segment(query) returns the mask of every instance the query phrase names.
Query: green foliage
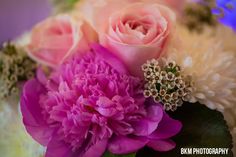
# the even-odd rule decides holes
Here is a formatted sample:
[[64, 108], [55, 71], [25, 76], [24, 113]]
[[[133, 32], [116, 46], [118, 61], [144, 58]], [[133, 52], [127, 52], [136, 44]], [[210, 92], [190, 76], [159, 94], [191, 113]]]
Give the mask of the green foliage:
[[81, 1], [79, 0], [52, 0], [54, 7], [57, 13], [58, 12], [65, 12], [63, 11], [71, 10], [77, 2]]
[[1, 83], [0, 90], [0, 99], [6, 98], [12, 95], [13, 94], [18, 94], [18, 84], [29, 79], [34, 76], [34, 71], [35, 73], [36, 66], [35, 62], [33, 62], [23, 50], [18, 49], [13, 45], [9, 43], [5, 43], [1, 49], [0, 50], [0, 85]]
[[[154, 156], [163, 157], [181, 157], [186, 155], [181, 155], [181, 148], [229, 148], [229, 155], [212, 155], [215, 157], [219, 156], [220, 157], [224, 156], [225, 157], [234, 157], [231, 151], [232, 147], [232, 138], [229, 131], [226, 123], [221, 113], [213, 110], [211, 110], [204, 106], [198, 103], [193, 104], [189, 103], [185, 103], [183, 106], [173, 113], [170, 113], [173, 118], [180, 120], [183, 124], [183, 129], [174, 139], [177, 145], [175, 149], [171, 151], [163, 153], [156, 152], [148, 148], [145, 148], [137, 153], [137, 157], [156, 157]], [[209, 157], [209, 155], [191, 155], [191, 157]]]
[[107, 151], [103, 156], [104, 157], [135, 157], [136, 154], [135, 153], [123, 155], [116, 155], [111, 153]]
[[205, 25], [206, 26], [212, 26], [216, 25], [216, 17], [212, 14], [211, 9], [211, 5], [206, 5], [194, 3], [190, 5], [189, 5], [185, 8], [184, 17], [184, 23], [190, 30], [195, 31], [202, 31]]

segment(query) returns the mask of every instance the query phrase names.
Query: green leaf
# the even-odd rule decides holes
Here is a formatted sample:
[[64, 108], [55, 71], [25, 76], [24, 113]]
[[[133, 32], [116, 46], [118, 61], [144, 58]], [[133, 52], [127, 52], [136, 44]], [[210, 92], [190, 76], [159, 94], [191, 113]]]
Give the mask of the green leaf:
[[148, 148], [143, 149], [137, 153], [137, 157], [156, 157], [154, 156], [163, 157], [177, 157], [188, 156], [186, 155], [181, 155], [181, 148], [229, 148], [229, 152], [228, 155], [189, 155], [192, 157], [207, 157], [211, 156], [218, 157], [216, 156], [223, 157], [233, 157], [232, 150], [231, 152], [232, 146], [232, 138], [228, 129], [228, 127], [221, 113], [217, 111], [208, 109], [207, 107], [198, 103], [193, 104], [189, 103], [185, 103], [183, 106], [176, 111], [169, 114], [174, 118], [180, 120], [183, 124], [183, 128], [181, 132], [173, 139], [177, 144], [175, 149], [168, 152], [163, 153], [157, 152]]
[[116, 155], [111, 153], [107, 151], [103, 156], [104, 157], [135, 157], [136, 155], [136, 153], [134, 153], [123, 155]]

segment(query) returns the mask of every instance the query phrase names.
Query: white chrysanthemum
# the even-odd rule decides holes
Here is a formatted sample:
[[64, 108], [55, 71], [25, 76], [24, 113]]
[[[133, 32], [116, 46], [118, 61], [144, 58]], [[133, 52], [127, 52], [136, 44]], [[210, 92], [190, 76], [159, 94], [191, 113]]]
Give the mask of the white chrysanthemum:
[[227, 121], [231, 134], [233, 138], [233, 143], [234, 145], [233, 152], [236, 156], [236, 108], [231, 108], [233, 109], [228, 109], [224, 110], [223, 115], [224, 113], [225, 120]]
[[180, 27], [178, 27], [177, 32], [181, 38], [182, 43], [179, 43], [180, 46], [174, 48], [173, 46], [169, 49], [167, 51], [168, 58], [173, 60], [177, 62], [182, 68], [184, 74], [193, 76], [194, 85], [195, 89], [192, 94], [192, 102], [198, 101], [203, 104], [207, 105], [209, 108], [214, 109], [221, 111], [228, 108], [235, 109], [236, 107], [236, 59], [235, 54], [229, 51], [225, 51], [223, 41], [217, 38], [210, 33], [206, 33], [198, 34], [188, 32], [188, 30]]
[[21, 121], [21, 118], [18, 113], [17, 109], [18, 108], [14, 109], [8, 103], [1, 101], [0, 102], [0, 150], [0, 154], [6, 157], [43, 157], [43, 155], [45, 151], [43, 147], [38, 144], [34, 141], [32, 139], [27, 133], [25, 130], [23, 125]]
[[235, 32], [231, 29], [228, 27], [221, 25], [220, 25], [216, 28], [215, 33], [215, 37], [222, 41], [224, 45], [224, 50], [229, 51], [233, 51], [236, 55], [236, 32]]

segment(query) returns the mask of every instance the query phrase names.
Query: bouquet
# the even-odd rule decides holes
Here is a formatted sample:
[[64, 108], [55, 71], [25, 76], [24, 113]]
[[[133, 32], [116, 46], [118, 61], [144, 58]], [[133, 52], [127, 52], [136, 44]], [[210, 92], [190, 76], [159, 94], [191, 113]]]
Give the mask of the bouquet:
[[8, 141], [0, 142], [0, 152], [6, 156], [18, 156], [11, 150], [1, 148], [11, 146], [22, 152], [22, 156], [71, 157], [150, 157], [158, 156], [173, 157], [185, 155], [200, 156], [209, 156], [214, 155], [231, 157], [236, 154], [236, 36], [236, 4], [234, 0], [199, 1], [179, 0], [82, 0], [74, 2], [65, 10], [56, 9], [55, 14], [39, 23], [29, 32], [16, 40], [4, 44], [1, 49], [0, 68], [1, 97], [0, 116], [2, 116], [0, 126], [2, 139], [8, 137]]

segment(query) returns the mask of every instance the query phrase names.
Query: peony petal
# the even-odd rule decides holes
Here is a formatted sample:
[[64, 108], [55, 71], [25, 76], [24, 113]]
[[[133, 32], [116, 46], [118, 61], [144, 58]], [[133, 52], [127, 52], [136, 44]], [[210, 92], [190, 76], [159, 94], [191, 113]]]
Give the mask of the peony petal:
[[103, 140], [102, 140], [98, 142], [94, 145], [90, 147], [88, 151], [84, 153], [86, 154], [83, 155], [83, 157], [101, 157], [104, 152], [106, 151], [108, 141], [109, 140], [105, 139]]
[[148, 139], [144, 137], [133, 137], [131, 138], [123, 136], [116, 136], [112, 138], [109, 143], [108, 148], [109, 151], [115, 154], [126, 154], [134, 152], [138, 150], [146, 145], [148, 141]]
[[157, 151], [168, 151], [174, 148], [175, 148], [176, 144], [171, 140], [152, 140], [148, 142], [147, 145], [147, 146], [152, 148], [153, 149]]
[[20, 101], [21, 106], [21, 110], [23, 117], [23, 122], [25, 126], [28, 133], [37, 141], [41, 144], [46, 146], [50, 140], [50, 138], [53, 132], [53, 129], [48, 127], [45, 122], [42, 115], [40, 106], [38, 102], [39, 102], [39, 98], [40, 94], [44, 93], [45, 91], [44, 87], [35, 79], [27, 82], [24, 87], [23, 90], [21, 97], [21, 103]]
[[162, 119], [164, 114], [163, 114], [164, 112], [162, 106], [155, 104], [154, 105], [148, 104], [150, 105], [147, 109], [147, 116], [150, 120], [155, 121], [159, 123]]
[[150, 119], [142, 119], [131, 123], [134, 129], [134, 134], [138, 136], [146, 136], [150, 134], [154, 131], [155, 131], [158, 125], [158, 122], [149, 120]]
[[161, 106], [157, 105], [152, 105], [148, 107], [147, 112], [147, 117], [145, 117], [145, 118], [131, 123], [133, 128], [134, 128], [134, 134], [138, 136], [147, 136], [149, 135], [156, 130], [158, 126], [160, 121], [162, 120], [163, 114], [163, 110]]
[[162, 120], [159, 125], [157, 129], [150, 135], [149, 134], [149, 138], [154, 139], [166, 139], [171, 137], [175, 135], [180, 132], [180, 131], [182, 127], [182, 123], [180, 121], [176, 120], [175, 120], [170, 117], [165, 113]]
[[53, 137], [49, 143], [47, 147], [47, 148], [46, 152], [45, 157], [80, 157], [78, 156], [73, 155], [72, 149], [71, 149], [69, 145], [62, 141], [59, 141], [58, 137], [57, 136], [53, 136]]

